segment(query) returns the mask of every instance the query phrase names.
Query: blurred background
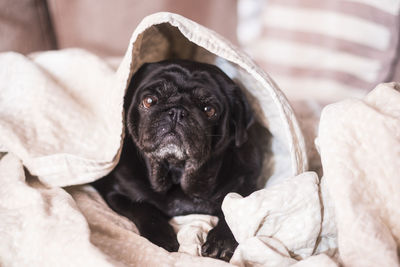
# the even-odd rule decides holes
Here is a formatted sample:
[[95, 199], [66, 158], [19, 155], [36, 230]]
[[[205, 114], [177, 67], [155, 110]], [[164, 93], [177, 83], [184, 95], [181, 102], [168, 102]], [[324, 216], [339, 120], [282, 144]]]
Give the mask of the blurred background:
[[269, 73], [291, 100], [315, 99], [322, 103], [328, 103], [348, 97], [360, 97], [372, 89], [380, 82], [399, 81], [399, 12], [400, 0], [207, 0], [112, 0], [0, 0], [0, 51], [15, 51], [25, 54], [38, 51], [78, 47], [86, 49], [104, 58], [117, 60], [123, 56], [128, 45], [130, 36], [140, 21], [147, 15], [161, 11], [167, 11], [180, 14], [201, 24], [217, 32], [248, 53], [265, 71]]

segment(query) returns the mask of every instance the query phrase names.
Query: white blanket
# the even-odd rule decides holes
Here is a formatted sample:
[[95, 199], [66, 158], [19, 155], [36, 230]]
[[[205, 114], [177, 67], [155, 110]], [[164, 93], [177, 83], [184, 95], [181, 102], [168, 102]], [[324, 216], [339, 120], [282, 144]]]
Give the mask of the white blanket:
[[[319, 187], [320, 199], [318, 195], [318, 179], [311, 173], [305, 173], [273, 187], [256, 192], [244, 199], [234, 194], [229, 195], [224, 199], [223, 208], [227, 221], [240, 245], [236, 251], [231, 262], [243, 266], [256, 263], [263, 266], [286, 266], [297, 262], [292, 258], [307, 259], [296, 264], [307, 266], [329, 266], [335, 263], [320, 255], [329, 255], [334, 260], [346, 266], [399, 266], [400, 223], [400, 85], [393, 83], [380, 85], [362, 100], [348, 100], [327, 106], [322, 112], [317, 141], [321, 155], [324, 174]], [[338, 254], [333, 250], [338, 245]]]
[[[0, 147], [6, 153], [0, 160], [0, 265], [8, 266], [229, 266], [221, 261], [196, 256], [208, 230], [216, 223], [215, 218], [207, 216], [177, 217], [171, 222], [176, 228], [181, 246], [179, 253], [169, 253], [139, 236], [133, 223], [111, 211], [92, 188], [78, 185], [99, 178], [113, 168], [118, 160], [122, 129], [122, 99], [125, 87], [134, 68], [132, 57], [143, 50], [132, 46], [132, 42], [117, 74], [100, 59], [81, 50], [72, 50], [39, 54], [27, 58], [16, 54], [4, 54], [0, 57]], [[274, 180], [268, 187], [245, 198], [232, 193], [225, 197], [222, 209], [239, 245], [230, 263], [239, 266], [334, 266], [341, 264], [352, 266], [399, 266], [400, 224], [399, 206], [400, 202], [400, 97], [396, 84], [381, 84], [363, 100], [348, 100], [328, 106], [323, 111], [319, 125], [318, 142], [324, 175], [320, 180], [314, 172], [298, 173], [306, 167], [304, 144], [295, 119], [283, 96], [248, 62], [221, 44], [221, 49], [212, 48], [215, 43], [204, 43], [198, 34], [188, 35], [198, 43], [240, 66], [236, 71], [246, 70], [237, 77], [247, 80], [250, 96], [258, 96], [261, 100], [258, 118], [266, 123], [274, 137], [273, 155], [279, 164], [275, 166]], [[142, 25], [142, 29], [133, 35], [136, 43], [146, 43], [146, 35], [141, 34], [146, 27]], [[175, 26], [186, 26], [179, 18], [161, 15], [161, 19], [172, 20]], [[260, 85], [270, 86], [267, 92], [258, 92]], [[285, 165], [290, 171], [283, 177]], [[275, 106], [271, 109], [264, 107], [267, 103]]]
[[329, 193], [334, 203], [338, 233], [338, 241], [341, 260], [346, 264], [353, 266], [399, 266], [400, 224], [400, 103], [399, 84], [393, 83], [380, 85], [363, 100], [349, 100], [328, 106], [322, 113], [319, 128], [319, 143], [324, 173]]

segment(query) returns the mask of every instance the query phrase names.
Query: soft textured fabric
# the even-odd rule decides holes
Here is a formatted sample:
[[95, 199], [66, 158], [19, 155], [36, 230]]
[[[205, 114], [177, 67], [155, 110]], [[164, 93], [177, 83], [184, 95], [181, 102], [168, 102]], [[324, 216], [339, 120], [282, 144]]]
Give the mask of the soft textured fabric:
[[400, 230], [400, 128], [400, 84], [381, 84], [363, 100], [348, 100], [329, 106], [322, 111], [318, 140], [325, 177], [329, 193], [334, 202], [338, 233], [339, 251], [343, 262], [350, 266], [399, 266]]
[[317, 99], [321, 101], [330, 102], [350, 97], [362, 97], [379, 83], [389, 81], [393, 78], [394, 65], [398, 62], [399, 28], [399, 0], [378, 1], [374, 0], [361, 1], [357, 0], [275, 0], [261, 1], [241, 0], [243, 5], [247, 4], [251, 6], [257, 3], [256, 7], [242, 10], [251, 10], [239, 16], [239, 37], [243, 46], [257, 61], [277, 82], [284, 92], [290, 94], [292, 99]]
[[[325, 187], [325, 183], [319, 184], [319, 180], [316, 174], [312, 172], [305, 172], [280, 183], [256, 192], [245, 198], [233, 193], [227, 195], [222, 205], [222, 209], [228, 224], [239, 244], [231, 261], [234, 265], [245, 266], [250, 263], [268, 266], [280, 266], [285, 263], [292, 264], [309, 257], [317, 251], [332, 255], [337, 247], [336, 234], [334, 211]], [[209, 230], [216, 225], [216, 217], [201, 215], [185, 216], [175, 217], [171, 222], [178, 234], [178, 240], [180, 244], [180, 251], [197, 256], [201, 256], [201, 247]]]
[[0, 56], [0, 78], [2, 82], [0, 86], [0, 141], [3, 151], [13, 152], [20, 159], [33, 175], [37, 175], [42, 182], [51, 186], [64, 186], [85, 183], [106, 174], [116, 163], [120, 146], [122, 129], [122, 109], [118, 109], [122, 99], [113, 91], [109, 89], [114, 78], [114, 73], [103, 61], [91, 54], [78, 50], [73, 50], [62, 52], [47, 52], [33, 56], [34, 60], [15, 53], [5, 53]]
[[[244, 266], [246, 262], [255, 262], [260, 265], [273, 266], [289, 265], [297, 262], [294, 258], [304, 259], [312, 255], [317, 245], [317, 240], [321, 235], [322, 209], [325, 205], [319, 195], [318, 176], [314, 173], [304, 173], [298, 176], [266, 189], [258, 191], [245, 198], [233, 193], [227, 195], [223, 203], [222, 208], [227, 222], [239, 244], [231, 261], [233, 263]], [[335, 218], [330, 216], [323, 219], [329, 221]], [[335, 235], [334, 229], [330, 231]]]

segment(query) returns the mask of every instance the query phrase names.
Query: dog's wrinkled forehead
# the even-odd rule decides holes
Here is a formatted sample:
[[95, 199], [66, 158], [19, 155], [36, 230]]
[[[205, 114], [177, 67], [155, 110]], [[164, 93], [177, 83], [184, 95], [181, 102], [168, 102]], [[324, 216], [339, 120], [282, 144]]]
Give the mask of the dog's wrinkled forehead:
[[150, 64], [145, 64], [140, 70], [140, 78], [136, 87], [138, 91], [150, 90], [154, 90], [163, 95], [169, 96], [174, 94], [178, 94], [190, 93], [197, 98], [206, 101], [216, 101], [222, 97], [224, 97], [224, 93], [220, 88], [226, 85], [221, 83], [229, 83], [230, 81], [222, 71], [216, 67], [212, 65], [202, 63], [198, 63], [194, 66], [192, 62], [174, 60], [173, 62], [168, 61], [164, 61], [156, 63], [152, 63], [150, 68]]

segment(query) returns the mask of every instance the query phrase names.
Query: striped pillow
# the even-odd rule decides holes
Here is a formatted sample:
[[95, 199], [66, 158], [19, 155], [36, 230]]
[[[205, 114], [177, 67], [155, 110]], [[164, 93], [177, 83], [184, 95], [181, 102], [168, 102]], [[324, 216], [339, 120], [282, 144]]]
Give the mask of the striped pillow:
[[[316, 99], [326, 102], [335, 101], [346, 97], [361, 96], [375, 87], [378, 83], [392, 79], [393, 67], [396, 63], [398, 54], [399, 34], [399, 12], [400, 0], [270, 0], [263, 2], [252, 0], [240, 0], [239, 5], [239, 35], [241, 43], [249, 54], [268, 72], [290, 99]], [[262, 8], [258, 8], [254, 3], [261, 3]]]

